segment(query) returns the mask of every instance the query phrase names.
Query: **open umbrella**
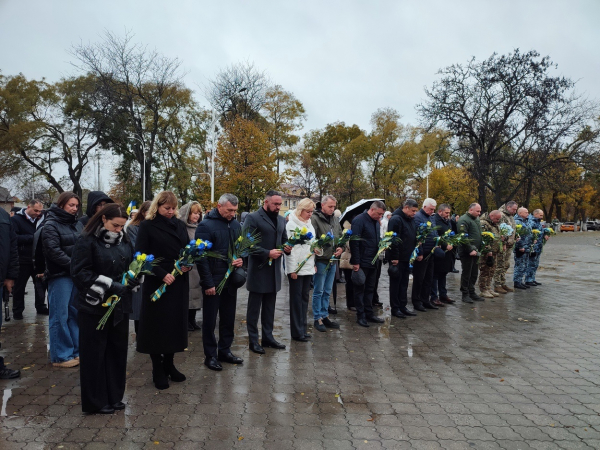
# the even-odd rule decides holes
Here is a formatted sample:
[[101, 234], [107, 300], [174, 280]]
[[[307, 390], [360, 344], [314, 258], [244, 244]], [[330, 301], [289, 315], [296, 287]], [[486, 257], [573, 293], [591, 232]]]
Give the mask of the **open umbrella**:
[[346, 208], [346, 209], [340, 218], [340, 224], [344, 224], [345, 220], [351, 222], [357, 215], [370, 208], [371, 204], [375, 201], [385, 201], [381, 198], [373, 198], [371, 199], [362, 199], [350, 206]]

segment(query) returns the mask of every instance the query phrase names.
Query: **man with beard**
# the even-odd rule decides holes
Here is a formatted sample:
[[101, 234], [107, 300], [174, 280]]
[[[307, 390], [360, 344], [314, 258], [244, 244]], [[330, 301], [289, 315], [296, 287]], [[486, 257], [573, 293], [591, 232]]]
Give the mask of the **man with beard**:
[[516, 234], [515, 230], [516, 224], [514, 217], [518, 208], [518, 203], [514, 201], [509, 201], [498, 209], [502, 214], [501, 220], [500, 222], [508, 225], [513, 228], [513, 233], [505, 238], [504, 243], [506, 246], [506, 250], [497, 255], [497, 263], [494, 275], [495, 292], [502, 294], [515, 291], [514, 289], [506, 284], [506, 274], [510, 266], [511, 257], [512, 251], [516, 241]]
[[[202, 258], [198, 264], [198, 269], [203, 290], [203, 320], [202, 337], [205, 356], [204, 364], [210, 369], [217, 371], [223, 370], [220, 362], [226, 362], [232, 364], [243, 364], [243, 359], [232, 354], [231, 347], [234, 337], [234, 329], [238, 286], [234, 285], [234, 274], [231, 275], [221, 293], [217, 295], [216, 288], [224, 277], [228, 269], [229, 261], [212, 258]], [[210, 211], [200, 223], [196, 229], [195, 238], [210, 241], [213, 251], [226, 255], [231, 245], [240, 234], [241, 226], [235, 218], [238, 207], [238, 198], [232, 194], [223, 194], [218, 201], [217, 207]], [[243, 260], [238, 257], [230, 263], [237, 269], [243, 265]], [[219, 314], [219, 339], [218, 344], [215, 335], [217, 316]]]
[[[454, 257], [453, 246], [448, 244], [442, 244], [440, 249], [435, 250], [441, 254], [434, 253], [435, 259], [431, 292], [431, 303], [439, 306], [438, 302], [445, 304], [451, 304], [455, 302], [448, 297], [446, 286], [446, 278], [448, 273], [452, 271]], [[443, 236], [447, 232], [452, 230], [452, 225], [450, 217], [451, 211], [450, 205], [446, 204], [441, 204], [438, 208], [437, 212], [434, 216], [435, 225], [438, 227], [437, 232], [439, 236]]]
[[[281, 288], [281, 260], [279, 259], [284, 251], [288, 255], [291, 251], [291, 247], [285, 246], [282, 253], [280, 247], [287, 241], [287, 234], [285, 228], [285, 220], [279, 213], [282, 203], [281, 193], [270, 189], [266, 194], [263, 205], [259, 210], [248, 215], [243, 226], [251, 232], [257, 231], [261, 236], [261, 251], [249, 256], [247, 282], [246, 286], [249, 293], [247, 311], [247, 326], [249, 338], [249, 349], [255, 353], [265, 354], [264, 346], [278, 349], [286, 349], [285, 345], [276, 341], [273, 335], [276, 295]], [[261, 316], [262, 332], [262, 345], [259, 344], [258, 333], [258, 321]]]
[[[388, 224], [388, 231], [396, 232], [401, 241], [397, 241], [393, 243], [390, 249], [388, 258], [391, 262], [391, 266], [396, 266], [398, 270], [396, 276], [390, 276], [389, 287], [391, 312], [394, 317], [403, 318], [407, 316], [416, 316], [416, 314], [407, 308], [407, 293], [409, 282], [409, 276], [410, 272], [409, 261], [412, 253], [416, 245], [416, 226], [414, 217], [418, 210], [418, 203], [412, 199], [407, 199], [403, 204], [402, 208], [398, 208], [393, 214]], [[396, 272], [393, 268], [390, 273]]]

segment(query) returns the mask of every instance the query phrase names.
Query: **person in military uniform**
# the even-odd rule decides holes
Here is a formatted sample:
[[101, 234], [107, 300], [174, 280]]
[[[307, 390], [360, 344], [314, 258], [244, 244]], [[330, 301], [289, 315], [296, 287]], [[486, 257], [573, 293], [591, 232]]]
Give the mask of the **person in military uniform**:
[[502, 215], [500, 223], [504, 223], [512, 227], [513, 231], [512, 235], [506, 237], [504, 243], [506, 246], [506, 250], [498, 254], [496, 268], [494, 275], [495, 293], [505, 294], [509, 292], [514, 292], [513, 288], [508, 286], [506, 282], [506, 274], [510, 266], [511, 254], [516, 241], [515, 222], [514, 216], [518, 208], [518, 203], [514, 201], [510, 201], [499, 208]]
[[[480, 296], [483, 298], [493, 298], [501, 295], [493, 291], [492, 285], [497, 264], [497, 256], [504, 251], [503, 244], [498, 238], [491, 245], [491, 251], [487, 253], [481, 253], [479, 260], [479, 280]], [[500, 236], [499, 224], [501, 220], [502, 214], [499, 210], [495, 210], [480, 217], [482, 232], [488, 232], [493, 233], [496, 237]]]
[[532, 237], [531, 228], [529, 224], [529, 213], [527, 208], [522, 207], [517, 210], [517, 217], [515, 217], [515, 227], [521, 225], [528, 233], [517, 240], [514, 249], [514, 255], [515, 261], [513, 277], [514, 287], [517, 289], [528, 289], [529, 287], [524, 284], [532, 242]]
[[536, 239], [533, 235], [532, 238], [532, 247], [529, 256], [525, 280], [525, 285], [530, 287], [540, 285], [542, 285], [534, 279], [538, 268], [543, 245], [544, 239], [548, 239], [548, 236], [544, 236], [541, 221], [544, 215], [542, 209], [536, 209], [529, 217], [529, 225], [533, 231], [535, 229], [540, 231]]

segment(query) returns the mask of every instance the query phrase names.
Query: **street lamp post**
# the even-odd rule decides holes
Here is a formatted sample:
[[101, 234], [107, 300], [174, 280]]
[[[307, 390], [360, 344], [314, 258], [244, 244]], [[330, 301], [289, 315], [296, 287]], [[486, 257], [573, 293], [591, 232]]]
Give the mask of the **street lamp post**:
[[141, 145], [143, 154], [142, 171], [142, 203], [145, 202], [145, 150], [145, 146], [143, 140], [139, 137], [135, 135], [132, 135], [133, 138], [138, 141]]

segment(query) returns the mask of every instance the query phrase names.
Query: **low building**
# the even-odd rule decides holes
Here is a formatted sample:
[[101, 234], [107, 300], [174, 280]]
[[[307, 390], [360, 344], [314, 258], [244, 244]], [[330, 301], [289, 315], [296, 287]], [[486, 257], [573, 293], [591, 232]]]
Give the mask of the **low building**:
[[0, 207], [4, 209], [8, 212], [15, 206], [15, 203], [19, 202], [19, 199], [11, 195], [8, 189], [0, 186]]

